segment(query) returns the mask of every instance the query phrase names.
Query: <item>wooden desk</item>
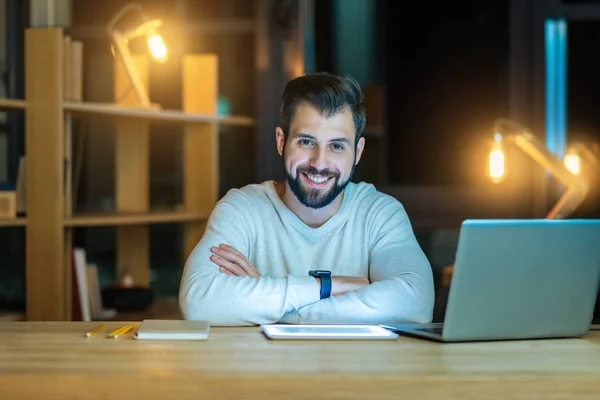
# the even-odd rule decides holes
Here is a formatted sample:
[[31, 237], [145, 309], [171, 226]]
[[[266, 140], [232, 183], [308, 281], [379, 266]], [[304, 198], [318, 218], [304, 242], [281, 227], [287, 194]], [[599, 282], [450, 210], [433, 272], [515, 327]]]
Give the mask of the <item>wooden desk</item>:
[[[600, 332], [594, 330], [582, 339], [572, 339], [450, 344], [443, 344], [407, 337], [392, 342], [340, 341], [269, 341], [255, 328], [212, 328], [209, 340], [204, 342], [135, 341], [130, 333], [119, 339], [106, 339], [104, 335], [86, 338], [84, 333], [98, 324], [78, 322], [9, 322], [0, 324], [0, 399], [83, 398], [162, 399], [386, 399], [404, 398], [515, 399], [569, 399], [600, 398]], [[113, 329], [123, 324], [110, 321], [106, 328]]]

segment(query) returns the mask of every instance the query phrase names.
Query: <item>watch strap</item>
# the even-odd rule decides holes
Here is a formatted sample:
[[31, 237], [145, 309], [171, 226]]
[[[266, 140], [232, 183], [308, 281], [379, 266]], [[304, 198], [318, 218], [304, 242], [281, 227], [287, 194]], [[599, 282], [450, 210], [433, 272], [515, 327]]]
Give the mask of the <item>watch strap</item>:
[[320, 281], [321, 279], [320, 292], [320, 298], [322, 299], [330, 297], [331, 293], [332, 282], [330, 274], [322, 274], [324, 275], [319, 275]]
[[309, 276], [318, 277], [320, 280], [320, 299], [322, 299], [330, 297], [332, 285], [331, 272], [327, 270], [313, 270], [309, 271]]

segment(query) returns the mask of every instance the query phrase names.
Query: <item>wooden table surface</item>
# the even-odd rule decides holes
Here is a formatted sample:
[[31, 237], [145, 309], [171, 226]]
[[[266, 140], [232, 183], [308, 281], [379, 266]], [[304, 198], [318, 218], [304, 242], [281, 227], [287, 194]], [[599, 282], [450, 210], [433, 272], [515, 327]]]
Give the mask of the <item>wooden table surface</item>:
[[[562, 339], [445, 344], [404, 336], [394, 341], [270, 341], [256, 328], [211, 328], [209, 341], [139, 341], [132, 338], [140, 322], [131, 322], [135, 329], [120, 339], [107, 339], [104, 333], [87, 339], [84, 333], [99, 324], [86, 322], [0, 322], [0, 399], [69, 399], [73, 398], [168, 399], [394, 399], [398, 398], [441, 399], [447, 398], [468, 399], [600, 399], [600, 331], [591, 331], [581, 339]], [[114, 329], [126, 323], [109, 322], [106, 329]]]

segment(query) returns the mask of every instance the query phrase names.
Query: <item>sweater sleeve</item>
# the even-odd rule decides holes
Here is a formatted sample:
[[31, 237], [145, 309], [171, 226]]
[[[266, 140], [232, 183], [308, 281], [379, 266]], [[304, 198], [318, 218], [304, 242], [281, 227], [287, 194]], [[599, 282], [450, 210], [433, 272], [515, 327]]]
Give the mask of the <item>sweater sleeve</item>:
[[264, 324], [278, 322], [283, 315], [319, 300], [319, 287], [316, 280], [309, 276], [262, 277], [258, 279], [247, 277], [230, 276], [220, 272], [218, 266], [210, 260], [211, 253], [210, 248], [222, 244], [229, 244], [248, 258], [250, 244], [252, 240], [253, 230], [245, 220], [237, 207], [224, 198], [215, 207], [207, 224], [204, 235], [189, 256], [184, 267], [179, 294], [179, 302], [184, 318], [208, 320], [212, 325], [231, 326]]
[[402, 205], [397, 200], [391, 201], [387, 200], [382, 207], [375, 211], [366, 229], [371, 238], [367, 238], [372, 245], [370, 252], [369, 275], [371, 284], [357, 291], [338, 296], [334, 296], [289, 312], [285, 315], [281, 322], [311, 324], [372, 324], [409, 322], [420, 323], [430, 322], [433, 314], [434, 295], [432, 271], [428, 260], [417, 242], [407, 215]]

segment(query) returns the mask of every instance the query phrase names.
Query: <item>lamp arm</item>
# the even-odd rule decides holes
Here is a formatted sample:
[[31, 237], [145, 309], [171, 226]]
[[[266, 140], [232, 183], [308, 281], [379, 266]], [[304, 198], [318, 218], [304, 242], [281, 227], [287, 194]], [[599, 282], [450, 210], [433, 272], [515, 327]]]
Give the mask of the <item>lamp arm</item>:
[[555, 204], [547, 215], [545, 219], [560, 219], [565, 218], [575, 210], [581, 203], [586, 195], [578, 193], [573, 187], [568, 187], [563, 194]]
[[537, 140], [532, 134], [526, 132], [512, 137], [515, 144], [526, 154], [540, 165], [550, 171], [566, 188], [564, 193], [546, 217], [547, 219], [564, 218], [579, 206], [587, 194], [589, 189], [589, 184], [584, 180], [570, 173], [561, 161], [544, 147]]
[[129, 3], [120, 9], [109, 21], [106, 28], [109, 35], [111, 35], [114, 30], [114, 27], [120, 18], [121, 19], [127, 12], [135, 10], [145, 19], [146, 13], [145, 15], [144, 8], [138, 3]]
[[579, 154], [591, 164], [593, 165], [596, 170], [596, 171], [600, 171], [600, 162], [596, 154], [593, 152], [586, 146], [579, 142], [578, 142], [573, 146], [575, 150], [578, 154]]
[[126, 33], [123, 33], [123, 35], [126, 40], [130, 40], [137, 37], [145, 35], [159, 28], [162, 24], [162, 20], [158, 19], [154, 19], [152, 20], [148, 19], [148, 20], [138, 26], [134, 29]]
[[513, 130], [521, 132], [532, 132], [529, 128], [525, 126], [520, 123], [508, 118], [497, 118], [494, 122], [494, 132], [503, 132], [502, 126], [506, 126]]
[[128, 47], [126, 39], [117, 31], [113, 31], [111, 35], [117, 52], [122, 63], [130, 79], [139, 102], [142, 107], [150, 108], [151, 106], [150, 100], [147, 92], [141, 80]]
[[543, 167], [551, 171], [552, 174], [562, 183], [569, 186], [577, 185], [578, 179], [564, 166], [563, 162], [546, 148], [540, 144], [536, 138], [531, 133], [523, 133], [518, 135], [513, 136], [514, 143], [531, 158]]

